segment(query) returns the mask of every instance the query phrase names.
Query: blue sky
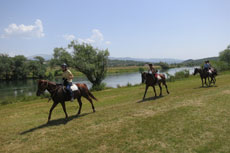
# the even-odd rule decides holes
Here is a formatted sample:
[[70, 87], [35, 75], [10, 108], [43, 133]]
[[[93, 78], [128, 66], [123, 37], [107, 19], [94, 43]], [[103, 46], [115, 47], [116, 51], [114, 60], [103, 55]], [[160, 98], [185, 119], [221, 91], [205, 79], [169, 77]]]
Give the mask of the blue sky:
[[20, 54], [27, 56], [38, 54], [52, 54], [55, 47], [66, 47], [71, 40], [77, 40], [81, 42], [91, 43], [94, 46], [103, 49], [108, 48], [111, 57], [159, 58], [195, 59], [213, 56], [218, 56], [219, 52], [225, 49], [230, 43], [230, 13], [229, 8], [230, 4], [230, 0], [132, 0], [44, 0], [0, 0], [0, 53], [7, 53], [12, 56]]

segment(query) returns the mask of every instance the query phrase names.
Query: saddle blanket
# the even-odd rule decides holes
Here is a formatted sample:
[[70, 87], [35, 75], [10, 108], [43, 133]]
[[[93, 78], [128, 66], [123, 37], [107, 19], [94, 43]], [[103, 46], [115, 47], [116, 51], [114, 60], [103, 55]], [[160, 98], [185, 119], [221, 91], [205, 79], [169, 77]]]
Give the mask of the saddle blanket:
[[78, 87], [74, 84], [73, 83], [71, 87], [70, 87], [72, 91], [77, 91], [78, 89]]
[[158, 74], [156, 74], [157, 79], [160, 80], [161, 80], [161, 76]]
[[212, 70], [207, 71], [211, 74], [212, 74]]

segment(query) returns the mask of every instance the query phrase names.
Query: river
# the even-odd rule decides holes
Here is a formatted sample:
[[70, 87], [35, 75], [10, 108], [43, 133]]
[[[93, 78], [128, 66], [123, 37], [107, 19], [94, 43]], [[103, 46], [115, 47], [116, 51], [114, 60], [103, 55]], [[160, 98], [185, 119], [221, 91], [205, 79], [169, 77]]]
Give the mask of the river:
[[[1, 81], [0, 84], [0, 95], [1, 99], [3, 99], [9, 97], [26, 96], [28, 96], [35, 95], [37, 88], [37, 84], [36, 80], [33, 80], [29, 79], [31, 80], [27, 80], [19, 81], [20, 80], [14, 81]], [[133, 73], [126, 73], [118, 74], [108, 75], [103, 82], [106, 83], [106, 86], [116, 88], [118, 85], [123, 86], [127, 85], [128, 83], [132, 84], [132, 85], [141, 83], [141, 75], [139, 72], [135, 72]], [[170, 75], [174, 75], [176, 72], [184, 70], [189, 70], [190, 74], [194, 71], [194, 67], [183, 67], [179, 68], [173, 68], [163, 72], [159, 72], [164, 74], [169, 73]], [[86, 83], [89, 88], [93, 85], [84, 77], [77, 77], [73, 79], [73, 82], [80, 83]], [[61, 83], [61, 79], [55, 79], [57, 80], [53, 80], [53, 81]]]

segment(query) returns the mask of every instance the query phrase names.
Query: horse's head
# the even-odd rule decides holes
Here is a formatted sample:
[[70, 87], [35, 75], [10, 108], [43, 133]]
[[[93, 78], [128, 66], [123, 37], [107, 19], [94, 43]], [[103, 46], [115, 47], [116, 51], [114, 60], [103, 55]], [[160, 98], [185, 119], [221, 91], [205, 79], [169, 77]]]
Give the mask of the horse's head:
[[143, 72], [141, 73], [142, 83], [145, 83], [146, 79], [146, 72]]
[[46, 80], [39, 80], [38, 82], [38, 86], [36, 95], [39, 96], [44, 93], [44, 92], [48, 87], [48, 81]]
[[195, 68], [194, 71], [193, 75], [197, 75], [195, 74], [199, 73], [199, 69], [197, 68]]

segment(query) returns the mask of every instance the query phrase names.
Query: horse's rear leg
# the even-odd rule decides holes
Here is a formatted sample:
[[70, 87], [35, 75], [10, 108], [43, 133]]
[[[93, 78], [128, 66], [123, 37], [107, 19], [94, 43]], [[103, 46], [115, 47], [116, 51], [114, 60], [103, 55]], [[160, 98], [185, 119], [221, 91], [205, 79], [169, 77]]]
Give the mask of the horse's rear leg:
[[158, 83], [160, 90], [160, 95], [158, 96], [162, 96], [162, 90], [161, 83]]
[[81, 97], [77, 99], [79, 104], [79, 109], [77, 114], [78, 116], [81, 112], [82, 104]]
[[86, 98], [91, 104], [93, 111], [94, 113], [95, 111], [95, 110], [92, 99], [88, 96], [86, 96]]
[[48, 122], [47, 122], [48, 124], [51, 118], [51, 116], [53, 109], [57, 106], [55, 105], [59, 104], [54, 102], [50, 109], [48, 118]]
[[168, 94], [169, 94], [168, 88], [166, 82], [163, 83], [165, 87]]
[[67, 120], [68, 117], [68, 113], [67, 115], [66, 109], [65, 102], [61, 102], [62, 107], [66, 117]]
[[146, 85], [145, 92], [143, 98], [144, 101], [146, 94], [147, 91], [149, 86]]
[[157, 97], [155, 86], [152, 86], [155, 94], [155, 97]]

